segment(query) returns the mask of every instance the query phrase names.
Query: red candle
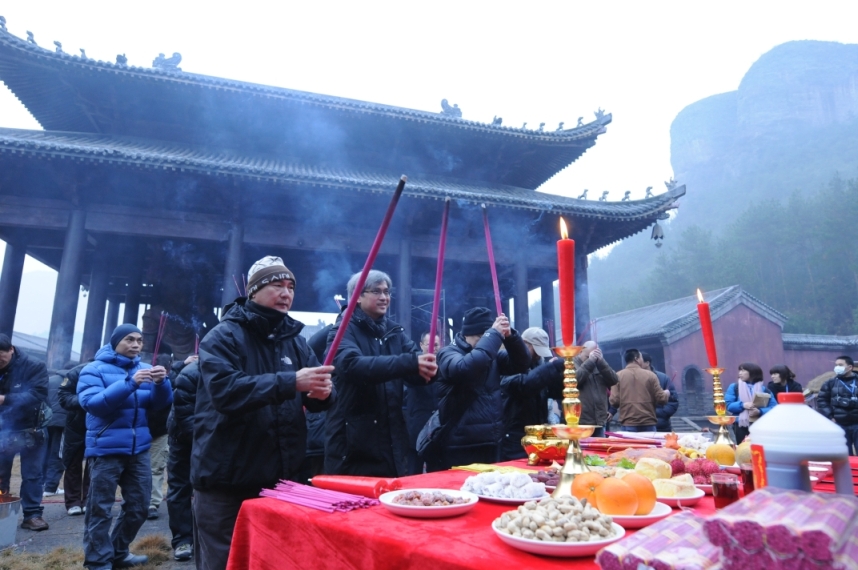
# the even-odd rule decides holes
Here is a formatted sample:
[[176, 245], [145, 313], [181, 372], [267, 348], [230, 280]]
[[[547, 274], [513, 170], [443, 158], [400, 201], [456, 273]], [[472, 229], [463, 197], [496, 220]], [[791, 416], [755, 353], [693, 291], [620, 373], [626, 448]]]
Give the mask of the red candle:
[[398, 184], [369, 253], [348, 305], [342, 316], [338, 329], [325, 357], [323, 365], [328, 367], [332, 364], [340, 343], [350, 322], [360, 296], [366, 283], [367, 276], [373, 265], [384, 238], [408, 177], [403, 175]]
[[447, 225], [450, 203], [450, 197], [446, 198], [443, 212], [438, 254], [433, 302], [432, 315], [430, 323], [430, 333], [427, 352], [433, 355], [435, 348], [435, 341], [437, 329], [440, 299], [446, 242]]
[[708, 303], [704, 302], [701, 291], [698, 288], [697, 295], [700, 302], [697, 306], [705, 346], [710, 367], [713, 368], [717, 367], [717, 356], [709, 305]]
[[562, 337], [564, 346], [573, 346], [575, 339], [574, 333], [575, 329], [575, 314], [574, 301], [575, 285], [574, 268], [575, 246], [574, 240], [568, 238], [568, 232], [565, 222], [561, 217], [560, 222], [562, 240], [557, 241], [559, 284], [559, 295]]

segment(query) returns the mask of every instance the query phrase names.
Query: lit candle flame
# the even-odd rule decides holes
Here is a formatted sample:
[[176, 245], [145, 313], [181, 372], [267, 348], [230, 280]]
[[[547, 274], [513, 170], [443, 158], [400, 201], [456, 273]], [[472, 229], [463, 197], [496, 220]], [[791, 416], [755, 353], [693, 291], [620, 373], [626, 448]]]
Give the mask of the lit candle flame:
[[702, 294], [699, 288], [697, 290], [697, 296], [699, 300], [700, 304], [701, 303], [705, 302]]
[[561, 238], [565, 240], [568, 239], [568, 232], [566, 224], [563, 218], [561, 216], [560, 221], [560, 228]]

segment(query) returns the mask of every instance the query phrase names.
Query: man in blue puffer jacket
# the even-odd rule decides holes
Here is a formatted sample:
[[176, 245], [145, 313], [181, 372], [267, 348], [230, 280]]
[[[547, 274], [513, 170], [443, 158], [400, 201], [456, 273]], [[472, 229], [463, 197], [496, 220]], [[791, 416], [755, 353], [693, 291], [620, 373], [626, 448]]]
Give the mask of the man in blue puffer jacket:
[[[152, 367], [140, 362], [139, 354], [143, 346], [142, 333], [135, 325], [124, 324], [117, 327], [111, 336], [110, 343], [99, 350], [94, 361], [81, 371], [77, 389], [79, 403], [87, 413], [86, 455], [91, 465], [91, 480], [86, 512], [84, 541], [85, 553], [84, 567], [92, 569], [124, 568], [145, 564], [149, 557], [130, 554], [129, 547], [146, 518], [151, 488], [151, 472], [149, 456], [151, 437], [148, 427], [147, 410], [161, 409], [173, 403], [170, 382], [165, 382], [166, 370], [161, 366]], [[122, 509], [112, 533], [110, 529], [117, 486], [121, 486], [123, 499]]]

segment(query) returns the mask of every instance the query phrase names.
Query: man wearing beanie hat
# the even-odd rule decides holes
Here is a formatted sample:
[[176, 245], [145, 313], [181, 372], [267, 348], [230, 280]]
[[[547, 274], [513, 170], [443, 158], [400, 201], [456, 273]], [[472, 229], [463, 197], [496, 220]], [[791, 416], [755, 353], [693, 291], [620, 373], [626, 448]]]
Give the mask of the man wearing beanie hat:
[[548, 399], [562, 400], [564, 361], [554, 356], [549, 347], [549, 337], [545, 331], [537, 327], [532, 327], [525, 330], [521, 335], [530, 356], [529, 370], [525, 373], [503, 376], [501, 380], [501, 387], [504, 404], [504, 418], [505, 430], [502, 448], [503, 461], [527, 457], [520, 440], [524, 437], [524, 426], [543, 424], [547, 422], [548, 410]]
[[[87, 412], [86, 455], [91, 464], [90, 487], [86, 506], [84, 543], [85, 551], [84, 567], [92, 569], [124, 568], [146, 564], [148, 556], [130, 554], [129, 546], [146, 520], [152, 482], [149, 452], [151, 440], [148, 424], [148, 413], [167, 407], [173, 402], [170, 382], [165, 382], [166, 370], [161, 366], [151, 366], [140, 361], [143, 340], [141, 331], [133, 324], [122, 324], [115, 329], [108, 343], [96, 353], [95, 360], [81, 370], [77, 388], [79, 404]], [[116, 490], [121, 485], [123, 498], [122, 511], [112, 532], [110, 530]]]
[[248, 274], [247, 295], [226, 306], [221, 321], [203, 339], [199, 348], [199, 366], [201, 377], [196, 394], [193, 444], [191, 454], [191, 483], [194, 489], [195, 544], [194, 551], [197, 569], [223, 570], [227, 563], [234, 525], [242, 502], [258, 496], [262, 488], [271, 488], [283, 479], [297, 481], [305, 453], [307, 437], [304, 409], [317, 413], [328, 408], [334, 400], [331, 379], [332, 366], [323, 367], [300, 333], [304, 325], [287, 315], [294, 301], [296, 278], [279, 257], [267, 256], [253, 264]]
[[530, 360], [526, 346], [517, 332], [511, 328], [507, 317], [502, 314], [493, 319], [490, 311], [482, 306], [467, 310], [463, 318], [461, 332], [456, 335], [452, 344], [442, 349], [438, 354], [440, 403], [439, 408], [439, 419], [444, 435], [438, 443], [439, 450], [434, 458], [427, 458], [433, 469], [447, 469], [453, 466], [474, 463], [495, 463], [501, 459], [501, 445], [504, 433], [503, 404], [501, 389], [501, 376], [527, 372]]
[[[372, 269], [368, 274], [356, 308], [349, 323], [339, 321], [328, 337], [329, 348], [339, 326], [348, 326], [334, 359], [337, 371], [334, 380], [337, 387], [337, 401], [326, 417], [325, 473], [337, 474], [394, 477], [408, 475], [408, 435], [403, 408], [403, 382], [424, 387], [435, 375], [437, 371], [435, 354], [423, 354], [418, 345], [405, 334], [402, 327], [387, 317], [391, 296], [391, 279], [386, 273]], [[356, 272], [346, 285], [350, 300], [361, 274]]]

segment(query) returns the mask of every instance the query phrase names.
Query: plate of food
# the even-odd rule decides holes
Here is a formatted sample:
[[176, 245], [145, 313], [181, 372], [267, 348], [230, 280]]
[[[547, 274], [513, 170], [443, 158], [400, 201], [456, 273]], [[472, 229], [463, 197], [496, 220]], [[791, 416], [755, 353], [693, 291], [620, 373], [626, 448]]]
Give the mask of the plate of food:
[[689, 494], [681, 493], [686, 496], [669, 496], [671, 497], [657, 495], [657, 500], [674, 508], [689, 507], [698, 503], [706, 494], [704, 490], [695, 487], [693, 492]]
[[651, 512], [647, 515], [629, 516], [624, 516], [612, 515], [613, 522], [617, 523], [625, 529], [637, 529], [642, 528], [661, 520], [672, 514], [673, 511], [670, 505], [657, 501]]
[[456, 516], [464, 514], [474, 508], [480, 499], [475, 494], [459, 490], [422, 488], [424, 489], [405, 489], [384, 493], [378, 498], [382, 505], [396, 515], [417, 518], [439, 518]]
[[623, 527], [616, 523], [611, 523], [611, 534], [607, 537], [584, 542], [557, 542], [526, 538], [512, 535], [492, 524], [493, 530], [500, 540], [513, 547], [529, 553], [555, 557], [580, 557], [593, 556], [604, 547], [620, 540], [625, 534]]
[[493, 472], [489, 471], [467, 478], [460, 490], [475, 494], [482, 500], [504, 504], [519, 505], [529, 501], [537, 501], [548, 496], [545, 483], [533, 481], [529, 473], [514, 472], [506, 473]]

